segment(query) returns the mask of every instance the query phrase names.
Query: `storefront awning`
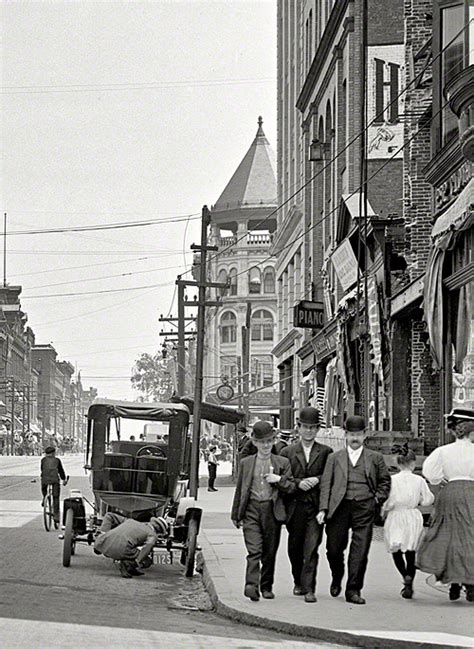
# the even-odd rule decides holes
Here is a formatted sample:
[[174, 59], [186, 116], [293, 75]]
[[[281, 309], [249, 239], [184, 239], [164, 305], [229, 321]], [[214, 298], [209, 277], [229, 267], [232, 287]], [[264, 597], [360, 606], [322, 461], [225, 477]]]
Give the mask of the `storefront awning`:
[[[356, 192], [351, 194], [342, 194], [342, 202], [349, 212], [350, 216], [354, 219], [364, 218], [364, 202], [363, 197], [360, 196], [360, 192]], [[367, 217], [376, 216], [369, 201], [367, 200]]]
[[472, 178], [454, 202], [437, 220], [432, 230], [432, 238], [436, 239], [450, 231], [456, 231], [470, 227], [466, 221], [471, 219], [474, 224], [474, 179]]

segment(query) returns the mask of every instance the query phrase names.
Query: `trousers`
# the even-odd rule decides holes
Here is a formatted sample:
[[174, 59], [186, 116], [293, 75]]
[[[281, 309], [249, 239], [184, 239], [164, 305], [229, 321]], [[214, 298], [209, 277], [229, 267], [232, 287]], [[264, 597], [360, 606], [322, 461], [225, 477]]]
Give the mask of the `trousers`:
[[217, 465], [214, 463], [208, 463], [208, 487], [210, 488], [214, 488], [214, 483], [216, 478], [217, 470]]
[[316, 512], [312, 503], [297, 502], [294, 511], [286, 525], [288, 532], [288, 555], [290, 560], [294, 584], [301, 587], [304, 592], [314, 592], [316, 587], [316, 576], [319, 557], [318, 550], [322, 540], [322, 534], [323, 528], [316, 521]]
[[[60, 520], [60, 486], [59, 482], [49, 483], [52, 485], [53, 505], [53, 511], [54, 521], [59, 524]], [[41, 487], [43, 498], [45, 497], [47, 493], [48, 483], [42, 483]]]
[[280, 541], [281, 525], [276, 519], [273, 512], [273, 504], [272, 500], [264, 501], [259, 501], [251, 499], [248, 503], [243, 520], [243, 528], [244, 540], [248, 554], [245, 581], [246, 585], [253, 586], [263, 591], [271, 591], [273, 585], [276, 556]]
[[346, 587], [346, 592], [360, 592], [363, 587], [373, 529], [376, 507], [375, 498], [361, 501], [351, 500], [343, 500], [336, 510], [331, 519], [327, 521], [326, 529], [327, 539], [327, 556], [331, 571], [333, 580], [336, 584], [341, 584], [344, 574], [344, 553], [348, 544], [349, 530], [353, 530], [348, 560], [348, 577]]

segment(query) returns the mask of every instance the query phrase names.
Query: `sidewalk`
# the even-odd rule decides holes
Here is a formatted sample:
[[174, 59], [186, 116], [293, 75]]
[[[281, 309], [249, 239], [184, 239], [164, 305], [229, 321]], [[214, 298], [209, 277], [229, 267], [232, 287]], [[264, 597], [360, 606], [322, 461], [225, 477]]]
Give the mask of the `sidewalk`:
[[330, 576], [325, 555], [325, 537], [321, 546], [317, 593], [318, 603], [310, 604], [291, 594], [293, 583], [286, 551], [287, 533], [283, 527], [274, 588], [276, 600], [252, 602], [243, 596], [245, 561], [246, 554], [241, 530], [236, 530], [231, 524], [229, 515], [234, 489], [224, 475], [217, 483], [218, 493], [208, 493], [202, 477], [198, 503], [204, 511], [199, 538], [204, 562], [203, 579], [219, 613], [251, 625], [259, 625], [297, 635], [314, 637], [321, 640], [371, 648], [404, 647], [474, 647], [474, 610], [472, 605], [464, 600], [449, 602], [446, 588], [435, 584], [432, 576], [417, 573], [414, 599], [410, 601], [400, 598], [401, 580], [383, 543], [382, 530], [377, 528], [371, 549], [364, 593], [368, 603], [364, 606], [353, 606], [346, 603], [342, 595], [335, 599], [329, 595]]

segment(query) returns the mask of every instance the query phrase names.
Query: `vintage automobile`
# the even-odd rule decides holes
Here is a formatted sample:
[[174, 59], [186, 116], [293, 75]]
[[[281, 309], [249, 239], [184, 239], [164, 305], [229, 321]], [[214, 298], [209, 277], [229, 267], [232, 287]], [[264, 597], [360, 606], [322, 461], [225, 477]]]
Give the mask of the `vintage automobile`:
[[[78, 491], [72, 491], [70, 497], [64, 500], [63, 513], [63, 566], [68, 567], [78, 542], [84, 542], [92, 546], [106, 511], [113, 511], [146, 523], [153, 516], [164, 516], [170, 524], [167, 538], [159, 540], [153, 552], [155, 563], [172, 563], [174, 551], [179, 552], [181, 563], [186, 567], [186, 576], [193, 576], [195, 555], [202, 511], [193, 499], [185, 498], [189, 468], [190, 448], [188, 429], [190, 414], [187, 406], [176, 403], [139, 403], [104, 400], [97, 400], [89, 407], [85, 469], [91, 474], [91, 485], [95, 502], [91, 503]], [[157, 442], [121, 440], [120, 435], [120, 422], [124, 419], [168, 422], [169, 432], [167, 443]], [[92, 508], [94, 514], [86, 516], [86, 501]], [[111, 440], [111, 428], [114, 427], [117, 439]]]
[[[93, 544], [105, 513], [110, 511], [144, 522], [155, 516], [164, 516], [169, 524], [167, 537], [159, 538], [153, 550], [153, 563], [172, 563], [176, 551], [184, 568], [186, 576], [191, 577], [194, 571], [196, 548], [202, 513], [195, 500], [187, 497], [191, 452], [191, 441], [188, 429], [193, 406], [192, 400], [184, 397], [173, 403], [141, 403], [98, 399], [89, 407], [85, 467], [90, 473], [94, 502], [90, 502], [77, 490], [71, 490], [70, 497], [63, 501], [63, 566], [68, 567], [75, 552], [77, 543]], [[152, 440], [121, 439], [121, 422], [128, 419], [164, 423], [168, 431], [166, 436], [152, 436]], [[217, 423], [238, 423], [244, 414], [224, 407], [202, 403], [202, 418]], [[86, 516], [86, 501], [92, 509], [92, 514]]]

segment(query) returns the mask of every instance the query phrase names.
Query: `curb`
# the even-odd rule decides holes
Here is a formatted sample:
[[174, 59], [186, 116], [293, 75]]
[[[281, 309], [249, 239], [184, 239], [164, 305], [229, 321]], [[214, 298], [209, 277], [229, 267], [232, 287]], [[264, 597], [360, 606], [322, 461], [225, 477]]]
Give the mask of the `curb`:
[[[202, 568], [202, 577], [203, 583], [217, 614], [228, 619], [251, 626], [260, 627], [278, 632], [303, 638], [310, 638], [326, 642], [347, 645], [353, 647], [364, 647], [368, 649], [415, 649], [440, 649], [446, 645], [436, 643], [402, 640], [384, 637], [356, 634], [327, 628], [301, 625], [261, 616], [240, 610], [237, 606], [224, 603], [223, 599], [236, 599], [232, 594], [232, 590], [213, 548], [202, 530], [200, 534], [201, 553], [199, 561]], [[449, 645], [449, 649], [466, 649], [466, 645]]]

